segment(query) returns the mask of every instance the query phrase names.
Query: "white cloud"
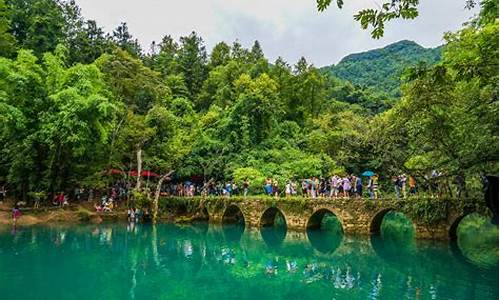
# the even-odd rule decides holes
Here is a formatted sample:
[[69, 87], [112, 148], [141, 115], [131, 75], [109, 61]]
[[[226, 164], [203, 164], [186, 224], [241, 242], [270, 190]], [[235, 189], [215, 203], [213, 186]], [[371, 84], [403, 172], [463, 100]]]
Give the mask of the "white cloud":
[[138, 38], [145, 50], [153, 40], [159, 41], [166, 33], [176, 38], [194, 31], [198, 32], [204, 39], [209, 50], [220, 40], [230, 43], [237, 39], [245, 46], [250, 46], [255, 39], [260, 41], [266, 55], [272, 60], [281, 55], [291, 63], [296, 62], [300, 56], [304, 56], [311, 62], [319, 66], [335, 63], [348, 54], [382, 46], [403, 39], [413, 40], [427, 47], [432, 47], [442, 44], [442, 32], [457, 30], [474, 12], [464, 10], [465, 0], [442, 0], [438, 1], [426, 0], [421, 1], [420, 16], [415, 20], [410, 21], [398, 20], [387, 25], [385, 35], [381, 40], [373, 40], [367, 30], [363, 31], [351, 16], [361, 8], [377, 6], [382, 0], [347, 0], [344, 9], [339, 10], [333, 5], [326, 12], [320, 13], [316, 11], [315, 0], [187, 0], [180, 1], [166, 0], [77, 0], [86, 18], [94, 19], [110, 33], [120, 22], [126, 21], [132, 34]]

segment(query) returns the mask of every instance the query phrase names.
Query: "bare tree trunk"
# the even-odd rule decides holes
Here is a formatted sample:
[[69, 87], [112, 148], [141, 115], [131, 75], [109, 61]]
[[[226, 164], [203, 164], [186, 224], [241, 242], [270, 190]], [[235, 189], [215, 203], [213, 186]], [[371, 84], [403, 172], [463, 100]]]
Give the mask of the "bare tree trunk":
[[142, 149], [140, 148], [138, 148], [137, 153], [137, 175], [136, 190], [139, 191], [140, 191], [141, 186], [141, 182], [142, 164]]
[[174, 172], [173, 170], [160, 177], [156, 188], [155, 195], [153, 202], [153, 216], [152, 220], [153, 224], [156, 224], [158, 212], [158, 203], [161, 190], [162, 183], [167, 179], [169, 179], [170, 175]]

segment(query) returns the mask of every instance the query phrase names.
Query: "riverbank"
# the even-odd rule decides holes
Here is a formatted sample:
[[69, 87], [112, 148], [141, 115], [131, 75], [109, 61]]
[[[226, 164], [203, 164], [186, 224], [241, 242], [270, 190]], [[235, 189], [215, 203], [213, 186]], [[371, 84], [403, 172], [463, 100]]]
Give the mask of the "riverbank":
[[[120, 210], [110, 213], [101, 213], [93, 212], [90, 205], [73, 205], [62, 208], [56, 207], [43, 207], [38, 209], [28, 208], [21, 208], [22, 214], [16, 224], [20, 226], [43, 225], [58, 223], [65, 223], [69, 224], [80, 223], [100, 223], [104, 221], [117, 221], [126, 219], [126, 211]], [[8, 203], [0, 204], [0, 225], [12, 225], [11, 210], [13, 206]]]

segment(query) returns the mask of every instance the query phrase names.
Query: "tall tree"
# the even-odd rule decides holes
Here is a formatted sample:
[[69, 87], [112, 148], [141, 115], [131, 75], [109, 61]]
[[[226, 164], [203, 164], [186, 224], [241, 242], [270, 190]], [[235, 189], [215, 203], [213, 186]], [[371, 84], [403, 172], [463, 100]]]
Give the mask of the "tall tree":
[[65, 18], [63, 9], [59, 2], [51, 0], [28, 0], [24, 1], [8, 0], [6, 2], [10, 8], [11, 22], [11, 30], [12, 34], [16, 39], [20, 47], [27, 49], [32, 49], [35, 54], [40, 57], [46, 52], [53, 51], [59, 43], [64, 43], [66, 37], [65, 28]]
[[208, 67], [209, 65], [209, 69], [213, 69], [218, 66], [225, 65], [228, 63], [231, 58], [231, 50], [229, 46], [224, 42], [220, 42], [215, 45], [215, 46], [211, 52]]
[[191, 95], [191, 99], [195, 99], [199, 92], [207, 75], [207, 56], [204, 44], [202, 38], [200, 37], [193, 31], [189, 36], [181, 37], [180, 39], [181, 45], [179, 51], [178, 58], [180, 71], [184, 77], [186, 85]]
[[138, 57], [140, 56], [142, 51], [137, 39], [134, 39], [132, 35], [129, 31], [127, 23], [123, 22], [113, 31], [112, 37], [119, 47], [126, 51], [133, 56]]
[[11, 22], [9, 9], [4, 0], [0, 0], [0, 56], [9, 57], [14, 54], [15, 46], [15, 40], [11, 33], [10, 34], [11, 28], [10, 29]]

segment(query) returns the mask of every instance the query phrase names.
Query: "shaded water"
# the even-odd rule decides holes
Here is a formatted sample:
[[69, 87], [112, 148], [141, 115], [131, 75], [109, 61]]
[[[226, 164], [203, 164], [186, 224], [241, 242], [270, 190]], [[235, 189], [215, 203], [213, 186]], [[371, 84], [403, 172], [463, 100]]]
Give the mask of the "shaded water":
[[417, 242], [412, 239], [390, 238], [386, 235], [369, 237], [348, 237], [334, 230], [322, 230], [305, 233], [286, 231], [279, 227], [269, 227], [262, 230], [237, 226], [210, 226], [203, 224], [182, 227], [169, 224], [156, 225], [101, 224], [61, 227], [31, 227], [12, 231], [8, 228], [0, 229], [0, 299], [7, 299], [468, 299], [498, 299], [498, 248], [489, 263], [478, 263], [462, 255], [459, 249], [444, 243]]

